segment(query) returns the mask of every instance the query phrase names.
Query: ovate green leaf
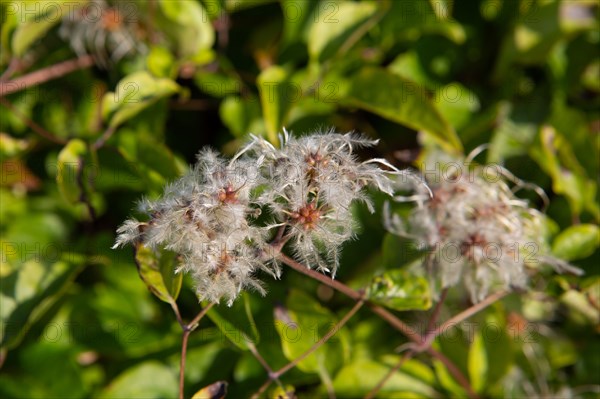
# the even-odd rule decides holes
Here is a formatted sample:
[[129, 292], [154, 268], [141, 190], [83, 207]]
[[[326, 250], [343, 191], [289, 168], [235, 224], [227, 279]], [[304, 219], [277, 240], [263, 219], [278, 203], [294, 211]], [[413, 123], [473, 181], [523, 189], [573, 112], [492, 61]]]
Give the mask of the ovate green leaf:
[[425, 310], [431, 308], [431, 295], [428, 282], [424, 277], [416, 276], [404, 270], [396, 269], [387, 272], [380, 276], [375, 277], [370, 285], [367, 289], [367, 297], [372, 301], [395, 310]]
[[553, 242], [552, 251], [557, 257], [567, 260], [581, 259], [593, 254], [600, 244], [600, 230], [597, 225], [589, 224], [583, 224], [569, 227], [560, 233]]
[[176, 254], [170, 251], [165, 250], [155, 251], [141, 244], [137, 246], [135, 259], [141, 279], [145, 282], [151, 292], [161, 300], [168, 303], [174, 303], [179, 294], [182, 282], [182, 273], [175, 274], [175, 270]]
[[429, 99], [424, 89], [417, 84], [402, 78], [384, 69], [370, 67], [362, 70], [351, 79], [351, 85], [347, 99], [348, 103], [414, 129], [423, 130], [435, 137], [444, 147], [452, 151], [462, 151], [462, 145], [454, 130], [435, 108]]

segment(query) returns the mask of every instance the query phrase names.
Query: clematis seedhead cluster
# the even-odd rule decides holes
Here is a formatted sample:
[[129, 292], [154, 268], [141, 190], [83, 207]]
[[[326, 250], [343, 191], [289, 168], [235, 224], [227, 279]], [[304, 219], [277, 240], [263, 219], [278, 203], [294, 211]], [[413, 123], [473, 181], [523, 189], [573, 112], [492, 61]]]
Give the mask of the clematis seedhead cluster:
[[[407, 198], [417, 202], [407, 221], [392, 213], [387, 205], [384, 214], [384, 221], [389, 231], [415, 240], [427, 254], [425, 263], [430, 282], [435, 291], [462, 284], [474, 303], [483, 300], [491, 291], [526, 288], [529, 275], [545, 264], [552, 266], [558, 271], [580, 274], [580, 270], [559, 259], [550, 256], [544, 239], [545, 217], [543, 213], [530, 207], [528, 202], [515, 196], [515, 191], [531, 185], [521, 181], [499, 165], [483, 165], [475, 166], [469, 161], [456, 160], [450, 161], [439, 158], [430, 162], [425, 170], [444, 171], [427, 179], [427, 186], [416, 186], [409, 180], [401, 179], [400, 185], [417, 193], [409, 197], [395, 197], [400, 200]], [[428, 189], [434, 194], [430, 199]]]
[[342, 245], [354, 237], [351, 204], [363, 201], [373, 210], [371, 202], [365, 190], [368, 186], [392, 195], [393, 181], [390, 176], [401, 173], [383, 159], [358, 160], [355, 149], [372, 146], [378, 142], [353, 134], [320, 133], [296, 138], [285, 132], [280, 137], [281, 146], [276, 147], [261, 137], [252, 136], [247, 145], [230, 160], [208, 149], [199, 153], [198, 162], [186, 175], [166, 187], [160, 199], [141, 201], [139, 209], [148, 219], [144, 221], [129, 219], [119, 228], [115, 248], [126, 244], [143, 245], [155, 250], [166, 249], [178, 254], [179, 264], [174, 272], [189, 272], [193, 278], [199, 299], [217, 303], [224, 298], [230, 305], [243, 289], [253, 289], [264, 294], [264, 289], [257, 275], [259, 269], [278, 279], [281, 272], [275, 257], [284, 245], [288, 245], [295, 258], [309, 267], [334, 275], [339, 264], [339, 252]]
[[78, 56], [92, 55], [98, 65], [105, 67], [112, 62], [117, 62], [128, 55], [145, 51], [146, 47], [141, 39], [144, 34], [136, 10], [136, 4], [129, 2], [114, 2], [110, 3], [105, 0], [93, 0], [80, 7], [74, 9], [65, 16], [59, 29], [59, 35], [69, 43]]

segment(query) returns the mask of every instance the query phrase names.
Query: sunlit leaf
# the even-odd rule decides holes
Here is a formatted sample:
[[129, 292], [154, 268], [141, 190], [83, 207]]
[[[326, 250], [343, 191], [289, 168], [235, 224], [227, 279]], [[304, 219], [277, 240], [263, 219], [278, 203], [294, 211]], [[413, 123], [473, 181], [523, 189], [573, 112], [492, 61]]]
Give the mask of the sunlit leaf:
[[290, 108], [293, 102], [298, 100], [299, 94], [294, 86], [290, 85], [288, 72], [283, 68], [279, 66], [273, 66], [261, 72], [257, 79], [263, 113], [268, 136], [270, 141], [277, 142], [277, 134], [282, 131]]
[[399, 269], [388, 271], [382, 275], [374, 278], [369, 286], [367, 290], [367, 297], [372, 301], [378, 303], [395, 310], [425, 310], [431, 308], [431, 296], [427, 280], [423, 277], [415, 276], [405, 270]]
[[454, 130], [435, 108], [422, 88], [417, 84], [404, 79], [383, 69], [375, 68], [365, 68], [351, 79], [351, 85], [347, 100], [349, 104], [359, 107], [393, 121], [418, 130], [423, 130], [435, 137], [443, 146], [450, 150], [457, 151], [462, 150], [462, 146]]
[[559, 258], [567, 260], [571, 260], [584, 258], [592, 254], [600, 245], [600, 230], [597, 225], [587, 224], [580, 224], [582, 225], [571, 226], [561, 232], [554, 240], [552, 248], [552, 252]]
[[[357, 396], [361, 397], [370, 392], [388, 373], [391, 368], [373, 360], [356, 360], [341, 369], [334, 378], [333, 384], [336, 394], [342, 397]], [[382, 388], [380, 392], [382, 397], [388, 397], [388, 395], [405, 398], [426, 398], [437, 397], [438, 394], [429, 384], [403, 372], [400, 371], [393, 374]]]
[[179, 91], [179, 85], [172, 80], [167, 78], [156, 78], [144, 71], [139, 71], [131, 74], [120, 80], [114, 92], [109, 92], [104, 95], [102, 102], [102, 113], [105, 120], [109, 121], [110, 127], [115, 128], [161, 98], [170, 96]]
[[177, 390], [178, 384], [175, 371], [157, 361], [149, 360], [138, 364], [126, 370], [116, 377], [103, 391], [98, 394], [98, 397], [115, 399], [119, 398], [146, 398], [151, 399], [172, 398], [177, 397]]
[[471, 383], [475, 392], [481, 392], [486, 385], [486, 377], [488, 366], [488, 361], [484, 343], [484, 338], [481, 331], [479, 329], [474, 335], [469, 351], [468, 360], [468, 368], [470, 380]]
[[310, 29], [308, 40], [309, 53], [312, 59], [322, 62], [334, 55], [351, 35], [357, 33], [358, 28], [368, 20], [371, 16], [377, 12], [377, 7], [375, 3], [365, 2], [360, 3], [352, 2], [321, 2], [319, 7], [315, 12], [315, 20]]
[[178, 55], [183, 57], [195, 55], [202, 50], [212, 47], [215, 36], [213, 28], [208, 15], [200, 2], [181, 0], [161, 0], [157, 3], [166, 21], [160, 20], [161, 25], [166, 33], [172, 38], [176, 45]]
[[13, 2], [14, 7], [11, 7], [11, 11], [18, 11], [20, 24], [17, 27], [12, 37], [12, 51], [18, 57], [22, 57], [34, 42], [45, 36], [52, 27], [60, 22], [63, 16], [71, 12], [76, 12], [75, 10], [85, 4], [85, 1], [58, 0], [53, 2], [51, 6], [46, 5], [43, 8], [41, 3], [30, 3], [23, 1], [17, 2]]
[[85, 174], [90, 168], [90, 164], [86, 158], [88, 151], [86, 143], [78, 139], [73, 139], [62, 149], [58, 156], [57, 173], [56, 177], [58, 186], [61, 193], [66, 200], [71, 203], [75, 203], [79, 202], [89, 189], [89, 183]]
[[155, 251], [141, 244], [136, 247], [136, 262], [140, 276], [146, 284], [151, 292], [161, 300], [165, 302], [173, 304], [178, 297], [182, 283], [182, 273], [175, 273], [176, 263], [176, 254], [166, 250]]
[[[293, 288], [288, 295], [285, 307], [281, 306], [274, 309], [277, 331], [281, 339], [282, 350], [287, 359], [291, 361], [302, 355], [316, 344], [322, 336], [334, 328], [336, 320], [333, 314], [327, 309], [321, 306], [315, 299], [299, 290]], [[347, 343], [346, 331], [342, 329], [324, 345], [322, 345], [308, 356], [299, 362], [297, 367], [302, 371], [322, 374], [324, 370], [329, 370], [338, 367], [346, 354], [344, 348]]]
[[42, 263], [38, 260], [32, 259], [27, 261], [18, 269], [0, 279], [0, 301], [2, 305], [0, 309], [0, 347], [12, 348], [18, 345], [32, 324], [44, 316], [46, 311], [58, 300], [81, 269], [78, 265], [62, 261], [50, 263]]

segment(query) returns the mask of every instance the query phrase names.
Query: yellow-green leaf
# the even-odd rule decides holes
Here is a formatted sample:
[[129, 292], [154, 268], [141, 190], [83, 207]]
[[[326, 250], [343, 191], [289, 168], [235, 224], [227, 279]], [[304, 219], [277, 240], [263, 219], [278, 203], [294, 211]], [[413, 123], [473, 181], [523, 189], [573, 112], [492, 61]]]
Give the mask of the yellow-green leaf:
[[567, 260], [581, 259], [593, 254], [600, 244], [600, 229], [597, 225], [589, 224], [583, 224], [569, 227], [560, 233], [553, 242], [552, 251], [557, 257]]
[[319, 6], [315, 11], [314, 22], [309, 31], [308, 44], [309, 54], [312, 59], [322, 62], [334, 55], [351, 35], [356, 33], [358, 28], [368, 20], [377, 10], [377, 4], [373, 2], [345, 2], [341, 3], [337, 2], [321, 2]]
[[357, 75], [352, 78], [347, 100], [349, 104], [367, 110], [390, 120], [417, 130], [425, 131], [437, 139], [443, 147], [451, 151], [462, 151], [462, 145], [455, 131], [436, 109], [428, 98], [423, 88], [417, 84], [402, 78], [382, 68], [369, 67], [361, 70]]
[[141, 278], [146, 284], [150, 291], [161, 300], [168, 303], [174, 303], [179, 294], [182, 283], [182, 273], [175, 274], [175, 268], [176, 254], [170, 251], [162, 250], [156, 252], [151, 249], [140, 244], [136, 248], [136, 264]]
[[405, 270], [397, 269], [387, 272], [380, 276], [374, 277], [371, 283], [367, 289], [367, 297], [372, 301], [395, 310], [425, 310], [431, 308], [431, 296], [427, 280], [423, 277], [412, 275]]
[[288, 72], [283, 68], [279, 66], [272, 66], [261, 72], [257, 80], [266, 128], [269, 140], [274, 143], [277, 141], [277, 135], [283, 128], [292, 103], [297, 97], [293, 94], [294, 87], [290, 84]]
[[83, 170], [91, 165], [86, 165], [85, 158], [88, 152], [87, 146], [85, 142], [79, 139], [73, 139], [59, 152], [57, 163], [57, 173], [56, 177], [59, 190], [64, 198], [70, 203], [74, 204], [80, 201], [87, 187]]
[[127, 120], [132, 118], [141, 111], [161, 98], [167, 97], [179, 91], [179, 85], [172, 80], [167, 78], [156, 78], [146, 71], [137, 71], [123, 78], [118, 84], [114, 92], [109, 92], [104, 95], [102, 102], [102, 112], [103, 118], [109, 122], [110, 127], [115, 128]]
[[488, 365], [487, 355], [483, 337], [481, 331], [477, 331], [474, 335], [473, 341], [470, 347], [468, 357], [468, 368], [471, 384], [476, 392], [482, 392], [486, 385], [486, 377]]

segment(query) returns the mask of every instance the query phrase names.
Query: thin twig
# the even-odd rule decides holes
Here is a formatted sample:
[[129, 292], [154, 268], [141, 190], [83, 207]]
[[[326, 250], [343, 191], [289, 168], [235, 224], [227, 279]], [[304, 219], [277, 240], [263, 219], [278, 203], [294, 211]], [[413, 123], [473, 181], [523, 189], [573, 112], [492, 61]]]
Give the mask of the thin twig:
[[[357, 291], [338, 281], [330, 278], [305, 266], [283, 254], [279, 254], [278, 257], [281, 261], [297, 271], [321, 282], [353, 299], [358, 300], [362, 300], [362, 294]], [[387, 310], [378, 305], [367, 301], [366, 304], [371, 310], [396, 328], [413, 341], [417, 343], [421, 343], [421, 337], [418, 333]]]
[[509, 292], [505, 291], [501, 291], [491, 295], [482, 301], [474, 305], [460, 313], [451, 318], [445, 322], [438, 328], [431, 333], [432, 339], [436, 337], [448, 329], [457, 324], [461, 322], [475, 314], [484, 309], [495, 302], [509, 294]]
[[362, 300], [357, 301], [351, 310], [329, 331], [318, 341], [314, 344], [305, 352], [283, 367], [273, 373], [275, 378], [279, 378], [283, 374], [288, 371], [316, 350], [322, 345], [326, 342], [342, 328], [357, 311], [361, 308], [364, 303], [364, 299], [360, 299]]
[[324, 344], [342, 328], [356, 313], [360, 309], [364, 303], [364, 299], [361, 299], [357, 301], [351, 310], [330, 330], [305, 352], [276, 371], [272, 371], [266, 362], [257, 351], [253, 353], [253, 345], [249, 346], [251, 351], [263, 366], [268, 373], [268, 378], [259, 389], [252, 397], [257, 398], [268, 388], [273, 381], [277, 381], [282, 386], [281, 382], [279, 380], [280, 377], [291, 369], [295, 367], [303, 360]]
[[101, 148], [109, 138], [113, 135], [116, 130], [116, 126], [109, 126], [103, 133], [96, 141], [93, 145], [93, 149], [97, 150]]
[[179, 391], [179, 399], [184, 399], [184, 387], [185, 383], [184, 378], [186, 363], [186, 358], [187, 348], [190, 331], [184, 330], [182, 337], [182, 344], [180, 364], [180, 368]]
[[9, 81], [0, 81], [0, 97], [5, 96], [54, 79], [61, 77], [77, 70], [88, 68], [95, 64], [92, 56], [87, 55], [78, 58], [65, 61], [39, 70]]
[[[212, 307], [215, 303], [210, 303], [202, 309], [196, 316], [192, 321], [187, 324], [180, 322], [183, 330], [181, 355], [180, 366], [179, 394], [179, 398], [182, 399], [184, 398], [184, 378], [186, 362], [187, 347], [188, 343], [189, 336], [197, 327], [200, 321], [204, 316]], [[178, 307], [172, 305], [173, 309], [177, 309], [176, 314], [179, 322], [181, 318]]]
[[271, 378], [267, 379], [259, 389], [254, 395], [252, 395], [251, 399], [259, 399], [262, 394], [266, 391], [273, 381]]
[[433, 331], [439, 317], [443, 303], [444, 303], [448, 293], [448, 288], [444, 288], [441, 293], [440, 297], [430, 317], [427, 328], [426, 333], [428, 336], [430, 333], [430, 331]]
[[259, 362], [267, 372], [269, 376], [273, 375], [273, 371], [266, 361], [258, 351], [256, 347], [253, 343], [249, 343], [248, 346], [249, 349], [252, 354]]
[[[403, 363], [411, 358], [415, 355], [415, 351], [410, 349], [403, 355], [399, 361], [369, 393], [365, 397], [365, 399], [370, 399], [374, 398], [377, 393], [382, 389], [386, 382], [390, 379], [393, 374], [399, 370]], [[430, 332], [432, 332], [435, 325], [439, 316], [442, 306], [447, 296], [448, 288], [446, 288], [441, 292], [440, 298], [435, 307], [429, 319], [426, 332], [427, 335], [425, 337], [422, 341], [427, 343], [427, 338]]]
[[475, 393], [468, 380], [462, 372], [453, 362], [440, 352], [430, 347], [427, 350], [428, 353], [434, 357], [442, 362], [460, 385], [465, 389], [467, 394], [471, 399], [478, 398], [478, 395]]
[[392, 375], [396, 373], [406, 361], [413, 357], [415, 353], [411, 349], [404, 354], [396, 365], [391, 369], [389, 371], [379, 382], [365, 397], [365, 399], [373, 399], [378, 392], [382, 389], [386, 382], [390, 379]]
[[48, 140], [58, 144], [66, 144], [67, 140], [56, 136], [35, 122], [25, 115], [17, 108], [6, 98], [0, 96], [0, 103], [7, 108], [12, 112], [28, 126], [34, 132]]
[[13, 57], [11, 59], [7, 68], [0, 76], [0, 81], [5, 81], [9, 79], [12, 75], [19, 67], [20, 62], [17, 58]]
[[182, 329], [185, 329], [185, 324], [181, 316], [181, 314], [178, 306], [176, 302], [174, 301], [173, 300], [170, 304], [172, 308], [178, 322]]
[[[344, 284], [332, 279], [312, 270], [284, 255], [280, 254], [278, 257], [281, 261], [294, 269], [323, 283], [335, 289], [356, 300], [360, 299], [360, 294]], [[375, 313], [418, 345], [416, 347], [423, 343], [423, 337], [387, 310], [373, 303], [367, 302], [367, 306]], [[458, 368], [446, 357], [432, 348], [426, 350], [433, 356], [437, 358], [445, 364], [450, 372], [465, 389], [471, 398], [477, 397], [467, 379]]]

